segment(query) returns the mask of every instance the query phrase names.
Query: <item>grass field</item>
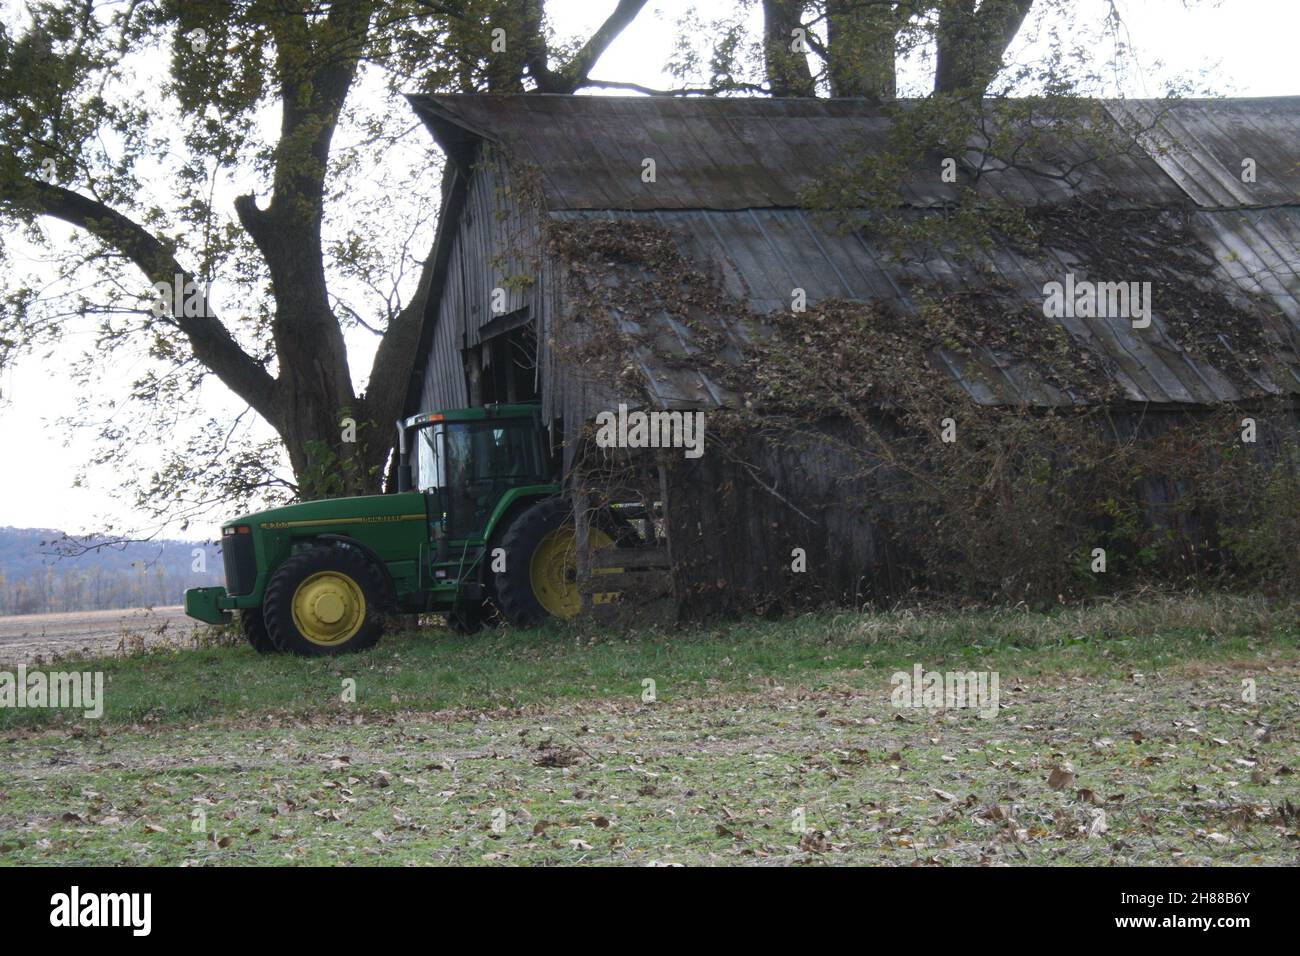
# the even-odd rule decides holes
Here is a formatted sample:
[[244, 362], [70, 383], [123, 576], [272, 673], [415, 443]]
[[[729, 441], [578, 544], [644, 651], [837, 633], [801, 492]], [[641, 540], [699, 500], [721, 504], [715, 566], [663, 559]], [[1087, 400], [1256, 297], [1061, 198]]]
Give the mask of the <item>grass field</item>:
[[[459, 637], [437, 631], [388, 638], [371, 652], [328, 661], [259, 656], [243, 647], [163, 650], [57, 666], [105, 671], [106, 711], [98, 722], [57, 710], [0, 710], [0, 864], [570, 863], [1239, 864], [1300, 862], [1300, 729], [1300, 607], [1255, 598], [1151, 596], [1046, 614], [1022, 611], [826, 613], [692, 630], [650, 630], [614, 635], [560, 628]], [[919, 663], [927, 670], [993, 671], [1000, 676], [1000, 711], [990, 720], [968, 710], [893, 707], [890, 677]]]

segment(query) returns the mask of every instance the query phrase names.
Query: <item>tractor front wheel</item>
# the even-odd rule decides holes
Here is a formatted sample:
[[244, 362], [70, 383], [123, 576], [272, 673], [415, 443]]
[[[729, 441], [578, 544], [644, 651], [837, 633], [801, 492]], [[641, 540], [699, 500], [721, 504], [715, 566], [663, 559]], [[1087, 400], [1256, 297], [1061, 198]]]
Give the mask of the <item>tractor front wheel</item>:
[[366, 557], [351, 549], [335, 546], [318, 546], [293, 554], [276, 571], [268, 584], [263, 606], [266, 626], [277, 648], [303, 656], [335, 655], [365, 649], [377, 643], [383, 631], [383, 616], [380, 606], [383, 587], [377, 571]]
[[[506, 570], [497, 573], [494, 581], [498, 607], [509, 623], [518, 626], [530, 626], [549, 616], [565, 619], [575, 617], [582, 607], [577, 581], [576, 536], [570, 503], [564, 498], [552, 498], [538, 502], [519, 514], [510, 525], [501, 541], [505, 552]], [[588, 531], [592, 551], [614, 547], [616, 542], [603, 529], [593, 526]], [[599, 601], [605, 595], [594, 595], [593, 600]]]

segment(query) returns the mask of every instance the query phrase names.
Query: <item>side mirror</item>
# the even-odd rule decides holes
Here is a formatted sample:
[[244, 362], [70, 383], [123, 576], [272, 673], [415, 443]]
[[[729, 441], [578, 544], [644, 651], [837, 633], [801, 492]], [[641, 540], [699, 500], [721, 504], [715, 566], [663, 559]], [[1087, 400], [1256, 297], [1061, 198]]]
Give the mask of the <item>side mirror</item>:
[[398, 452], [397, 475], [397, 489], [399, 493], [410, 491], [412, 486], [409, 452], [407, 445], [407, 434], [402, 422], [397, 421], [397, 444]]

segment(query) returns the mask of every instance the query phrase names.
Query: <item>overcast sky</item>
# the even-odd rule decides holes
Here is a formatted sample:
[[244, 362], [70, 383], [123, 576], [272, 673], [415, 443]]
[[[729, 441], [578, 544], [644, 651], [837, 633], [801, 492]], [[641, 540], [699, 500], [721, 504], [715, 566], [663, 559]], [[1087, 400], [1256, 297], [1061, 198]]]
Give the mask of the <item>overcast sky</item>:
[[[1132, 97], [1161, 95], [1169, 75], [1208, 72], [1214, 91], [1235, 96], [1300, 95], [1295, 43], [1300, 34], [1300, 0], [1209, 0], [1186, 9], [1182, 0], [1119, 0], [1135, 56], [1123, 94]], [[72, 489], [71, 477], [92, 446], [90, 434], [64, 434], [55, 427], [55, 418], [74, 412], [72, 385], [61, 372], [61, 357], [26, 356], [0, 374], [0, 526], [51, 527], [74, 532], [98, 529], [107, 515], [122, 527], [140, 522], [108, 494], [117, 482], [112, 474], [91, 475], [90, 488]], [[677, 21], [692, 4], [675, 0], [654, 1], [605, 54], [592, 76], [661, 87], [673, 85], [662, 69], [673, 49]], [[614, 6], [612, 0], [552, 0], [547, 6], [560, 36], [587, 35]], [[192, 527], [187, 537], [214, 536], [223, 516], [214, 514], [210, 523]], [[363, 355], [374, 347], [364, 333], [351, 344]], [[1080, 10], [1104, 10], [1104, 0], [1078, 0]], [[8, 23], [13, 12], [8, 0], [0, 0]], [[67, 347], [79, 348], [85, 340], [72, 339]], [[715, 5], [700, 2], [696, 7], [707, 12]], [[355, 367], [368, 367], [368, 360], [358, 360]], [[121, 377], [131, 370], [115, 369]]]

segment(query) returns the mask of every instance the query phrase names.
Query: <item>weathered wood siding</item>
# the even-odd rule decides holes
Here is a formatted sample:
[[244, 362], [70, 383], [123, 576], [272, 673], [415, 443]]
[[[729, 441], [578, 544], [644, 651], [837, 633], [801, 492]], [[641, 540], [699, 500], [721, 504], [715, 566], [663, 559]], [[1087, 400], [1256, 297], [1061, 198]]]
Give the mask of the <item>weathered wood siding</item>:
[[[863, 466], [844, 450], [842, 428], [831, 423], [794, 441], [787, 435], [778, 442], [761, 435], [727, 442], [725, 453], [716, 438], [700, 459], [689, 460], [676, 450], [669, 451], [667, 528], [674, 559], [680, 615], [690, 618], [759, 612], [828, 603], [863, 603], [895, 589], [886, 537], [860, 505], [874, 498], [869, 480], [853, 477]], [[807, 571], [793, 571], [795, 549], [803, 549]]]
[[[537, 212], [520, 200], [520, 191], [499, 151], [484, 142], [473, 165], [455, 173], [443, 201], [453, 205], [448, 221], [452, 224], [442, 284], [430, 306], [433, 325], [431, 341], [424, 359], [420, 405], [421, 410], [464, 407], [471, 404], [463, 351], [480, 343], [482, 328], [496, 318], [527, 308], [530, 318], [540, 319], [543, 287]], [[497, 288], [505, 293], [501, 312], [493, 312], [493, 293]]]
[[[779, 443], [760, 433], [723, 442], [707, 436], [704, 457], [690, 461], [674, 450], [668, 453], [666, 523], [681, 617], [695, 619], [829, 604], [856, 605], [895, 598], [915, 583], [904, 569], [911, 563], [883, 524], [889, 517], [878, 505], [885, 483], [901, 480], [886, 468], [873, 469], [871, 478], [863, 477], [863, 459], [845, 449], [854, 439], [843, 423], [828, 421], [796, 440], [785, 434]], [[1188, 507], [1189, 484], [1176, 468], [1166, 474], [1146, 476], [1133, 489], [1149, 523], [1172, 534], [1172, 557], [1182, 545], [1184, 557], [1219, 537], [1213, 517]], [[1247, 448], [1253, 459], [1269, 464], [1300, 437], [1300, 406], [1241, 411], [1257, 420], [1257, 442]], [[1108, 419], [1115, 440], [1152, 440], [1174, 426], [1197, 420], [1206, 413], [1195, 409], [1160, 410], [1115, 409]], [[793, 549], [803, 548], [807, 563], [804, 574], [792, 571]]]

